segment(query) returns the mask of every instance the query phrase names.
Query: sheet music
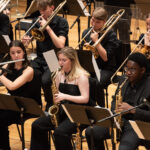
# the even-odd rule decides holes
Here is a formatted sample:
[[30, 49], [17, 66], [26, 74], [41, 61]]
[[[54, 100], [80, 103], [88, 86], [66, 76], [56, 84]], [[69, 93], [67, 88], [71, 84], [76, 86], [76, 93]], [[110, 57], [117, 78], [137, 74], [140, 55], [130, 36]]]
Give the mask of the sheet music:
[[46, 61], [51, 72], [56, 71], [56, 69], [60, 67], [58, 61], [58, 59], [57, 58], [54, 50], [49, 50], [51, 51], [44, 52], [43, 55]]
[[86, 8], [85, 10], [85, 6], [82, 1], [83, 0], [77, 0], [77, 2], [78, 2], [80, 6], [83, 11], [84, 15], [88, 17], [89, 16], [90, 16], [89, 12], [88, 12]]
[[97, 77], [98, 81], [100, 81], [100, 69], [99, 69], [93, 54], [92, 55], [92, 61], [95, 72]]
[[23, 19], [19, 22], [28, 23], [32, 23], [34, 21], [31, 19]]
[[9, 45], [11, 41], [8, 35], [2, 35], [5, 40], [7, 44], [8, 45]]

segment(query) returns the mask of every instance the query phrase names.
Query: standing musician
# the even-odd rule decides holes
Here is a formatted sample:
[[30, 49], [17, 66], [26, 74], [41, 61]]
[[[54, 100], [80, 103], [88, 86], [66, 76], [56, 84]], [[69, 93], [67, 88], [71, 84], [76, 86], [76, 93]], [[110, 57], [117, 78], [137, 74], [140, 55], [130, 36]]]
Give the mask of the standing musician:
[[8, 16], [10, 13], [9, 8], [8, 10], [7, 8], [3, 10], [0, 14], [0, 34], [3, 35], [8, 35], [11, 41], [12, 39], [13, 41], [13, 35], [12, 26], [9, 19], [9, 16]]
[[[36, 77], [35, 70], [31, 67], [29, 62], [27, 58], [27, 54], [24, 45], [19, 41], [12, 41], [9, 46], [9, 54], [12, 61], [14, 61], [20, 59], [24, 59], [24, 61], [21, 61], [9, 64], [6, 64], [2, 67], [5, 69], [9, 70], [10, 72], [11, 73], [3, 72], [1, 70], [0, 81], [7, 89], [9, 94], [15, 96], [19, 96], [23, 97], [32, 98], [39, 104], [41, 105], [41, 96], [40, 89], [41, 91], [40, 83], [39, 79]], [[21, 118], [20, 117], [20, 113], [15, 111], [7, 110], [0, 110], [0, 149], [5, 150], [10, 150], [9, 139], [9, 135], [8, 126], [15, 123], [19, 123]], [[26, 114], [24, 114], [24, 117], [30, 117], [30, 115]]]
[[[50, 71], [46, 62], [43, 56], [43, 52], [45, 52], [49, 50], [58, 48], [62, 48], [67, 44], [68, 28], [68, 24], [66, 20], [60, 16], [54, 16], [52, 20], [49, 25], [47, 25], [45, 32], [44, 30], [45, 40], [41, 42], [37, 41], [36, 42], [37, 47], [36, 50], [37, 54], [37, 58], [32, 62], [33, 67], [41, 71], [42, 75], [42, 86], [44, 93], [46, 103], [47, 101], [46, 110], [52, 105], [52, 101], [51, 84]], [[45, 25], [45, 24], [48, 20], [49, 17], [53, 14], [54, 10], [54, 1], [52, 0], [38, 0], [37, 2], [37, 6], [39, 10], [41, 15], [40, 18], [39, 23], [38, 23], [34, 26], [38, 28], [41, 26]], [[27, 36], [23, 38], [23, 41], [24, 43], [29, 42], [30, 38], [31, 37]]]
[[[80, 66], [76, 51], [73, 48], [69, 47], [65, 47], [58, 52], [58, 59], [61, 70], [58, 72], [54, 81], [55, 81], [58, 92], [57, 94], [54, 94], [54, 103], [70, 103], [84, 105], [93, 105], [89, 98], [89, 73], [86, 71]], [[61, 106], [60, 104], [59, 113], [59, 121], [58, 128], [54, 126], [51, 120], [51, 116], [43, 117], [40, 118], [34, 122], [33, 121], [32, 128], [31, 141], [31, 145], [30, 149], [33, 150], [49, 150], [48, 133], [48, 131], [54, 130], [54, 135], [56, 150], [61, 150], [63, 149], [68, 150], [72, 150], [73, 148], [71, 142], [71, 137], [73, 133], [76, 133], [76, 127], [77, 127], [75, 123], [71, 123], [69, 119], [66, 115]]]
[[[101, 101], [97, 101], [98, 105], [103, 106], [105, 105], [104, 98], [104, 90], [102, 90], [110, 84], [110, 78], [114, 72], [115, 71], [116, 61], [116, 56], [117, 50], [119, 46], [119, 42], [115, 33], [116, 32], [110, 31], [109, 31], [104, 38], [101, 43], [100, 43], [96, 46], [96, 50], [97, 50], [99, 55], [97, 59], [96, 60], [98, 66], [100, 70], [100, 82], [99, 89], [100, 87], [99, 93]], [[87, 43], [92, 40], [92, 42], [91, 44], [95, 43], [99, 38], [100, 35], [97, 33], [101, 30], [105, 23], [107, 19], [107, 12], [104, 8], [98, 7], [94, 10], [91, 20], [91, 24], [93, 28], [93, 32], [91, 34], [87, 35], [85, 39]], [[83, 32], [82, 37], [84, 37], [88, 32], [91, 28], [88, 28]], [[84, 44], [86, 44], [85, 42]]]
[[[118, 102], [117, 101], [116, 97], [119, 91], [118, 90], [120, 86], [123, 82], [125, 78], [122, 78], [118, 87], [116, 91], [115, 96], [112, 102], [112, 111], [119, 112], [125, 111], [129, 109], [134, 108], [133, 107], [143, 103], [143, 99], [146, 98], [149, 102], [150, 100], [150, 89], [149, 91], [150, 85], [150, 78], [147, 74], [147, 61], [146, 57], [142, 54], [137, 52], [132, 54], [128, 57], [128, 59], [125, 68], [125, 72], [128, 79], [127, 80], [123, 85], [120, 92], [121, 92], [121, 96], [119, 99], [123, 100]], [[122, 129], [120, 141], [119, 150], [136, 150], [140, 143], [141, 142], [142, 142], [134, 131], [129, 122], [129, 120], [139, 120], [147, 122], [150, 122], [150, 106], [149, 108], [146, 104], [141, 107], [132, 110], [122, 115], [122, 121], [123, 121], [122, 125]], [[110, 138], [109, 131], [109, 129], [107, 128], [95, 126], [93, 130], [94, 133], [93, 137], [95, 148], [95, 150], [100, 150], [98, 149], [104, 150], [104, 139]], [[91, 128], [87, 128], [86, 131], [86, 135], [89, 148], [90, 150], [91, 146], [90, 138], [91, 136]], [[117, 107], [116, 105], [117, 102]]]

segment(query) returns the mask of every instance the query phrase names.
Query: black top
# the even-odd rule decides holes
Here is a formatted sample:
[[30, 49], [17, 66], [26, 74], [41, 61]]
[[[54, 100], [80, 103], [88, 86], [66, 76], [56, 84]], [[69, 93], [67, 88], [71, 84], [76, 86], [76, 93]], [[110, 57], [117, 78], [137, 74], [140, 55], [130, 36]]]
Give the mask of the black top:
[[0, 13], [0, 34], [3, 35], [8, 35], [10, 38], [10, 40], [13, 40], [13, 34], [12, 27], [10, 23], [10, 21], [8, 16], [2, 13]]
[[[59, 86], [59, 91], [65, 94], [74, 95], [72, 96], [77, 96], [81, 95], [80, 92], [78, 85], [64, 83], [60, 83]], [[95, 104], [93, 103], [91, 98], [89, 98], [89, 102], [86, 104], [79, 104], [80, 105], [85, 105], [92, 106]], [[60, 108], [60, 112], [59, 113], [61, 114], [61, 118], [64, 118], [66, 115], [63, 110], [64, 109]], [[61, 103], [76, 104], [78, 103], [70, 102], [72, 101], [63, 100], [65, 101], [61, 101]]]
[[[66, 46], [68, 43], [67, 39], [68, 37], [68, 29], [69, 31], [68, 22], [63, 17], [59, 16], [55, 16], [50, 23], [51, 24], [49, 24], [52, 29], [57, 36], [62, 36], [66, 37]], [[53, 44], [52, 40], [49, 35], [47, 31], [45, 29], [44, 33], [45, 37], [45, 40], [42, 42], [36, 41], [37, 46], [36, 51], [37, 49], [37, 54], [38, 58], [42, 58], [40, 59], [45, 60], [43, 59], [43, 55], [42, 53], [52, 49], [56, 49], [55, 45]], [[40, 25], [38, 22], [36, 25], [37, 29], [38, 27], [39, 29]]]
[[[7, 89], [10, 94], [14, 96], [19, 96], [23, 97], [30, 98], [34, 99], [37, 103], [41, 105], [41, 92], [36, 90], [39, 89], [40, 91], [40, 86], [38, 89], [39, 82], [41, 81], [37, 80], [36, 79], [36, 75], [34, 72], [34, 76], [32, 81], [30, 82], [28, 82], [19, 88], [15, 90], [12, 91]], [[24, 69], [25, 68], [23, 68], [19, 70], [13, 69], [11, 74], [7, 74], [6, 76], [9, 80], [14, 81], [16, 79], [23, 73]]]
[[[103, 59], [99, 56], [96, 60], [97, 64], [99, 68], [100, 69], [115, 70], [116, 62], [116, 53], [119, 46], [119, 42], [117, 38], [116, 33], [112, 31], [109, 31], [104, 38], [101, 43], [104, 48], [106, 49], [107, 53], [108, 60], [107, 62], [103, 61]], [[90, 35], [90, 34], [85, 38], [86, 42], [89, 42], [91, 40]], [[86, 34], [86, 33], [91, 29], [89, 28], [85, 30], [84, 31], [82, 35], [83, 38]]]

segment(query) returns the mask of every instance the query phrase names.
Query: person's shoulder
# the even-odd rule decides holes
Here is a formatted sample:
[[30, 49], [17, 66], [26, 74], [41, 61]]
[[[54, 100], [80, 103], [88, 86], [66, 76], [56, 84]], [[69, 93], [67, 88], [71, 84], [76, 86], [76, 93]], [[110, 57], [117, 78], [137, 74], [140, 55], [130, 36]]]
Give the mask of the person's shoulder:
[[64, 17], [60, 16], [56, 16], [55, 19], [56, 17], [56, 21], [60, 22], [58, 23], [64, 22], [68, 22]]
[[30, 66], [28, 66], [23, 70], [26, 72], [30, 73], [34, 73], [34, 69]]

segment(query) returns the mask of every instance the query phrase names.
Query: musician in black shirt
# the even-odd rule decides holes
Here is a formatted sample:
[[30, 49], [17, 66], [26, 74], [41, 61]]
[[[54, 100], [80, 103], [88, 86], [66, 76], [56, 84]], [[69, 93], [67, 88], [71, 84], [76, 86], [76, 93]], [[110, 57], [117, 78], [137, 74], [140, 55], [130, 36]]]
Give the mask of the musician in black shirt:
[[[118, 98], [123, 100], [119, 102], [117, 101], [116, 100], [116, 96], [114, 98], [112, 102], [112, 111], [119, 112], [125, 111], [143, 103], [143, 99], [146, 98], [149, 102], [150, 100], [150, 89], [149, 91], [150, 85], [150, 78], [147, 74], [147, 60], [145, 56], [143, 54], [139, 53], [134, 53], [129, 56], [129, 57], [126, 64], [125, 69], [124, 67], [126, 73], [127, 79], [124, 83], [122, 82], [126, 79], [123, 77], [120, 81], [118, 87], [115, 94], [116, 95], [119, 95], [119, 90], [118, 90], [121, 84], [122, 84], [121, 93], [121, 97]], [[122, 129], [120, 141], [119, 150], [136, 150], [141, 142], [142, 142], [134, 131], [129, 122], [129, 120], [138, 120], [148, 122], [150, 122], [150, 109], [146, 104], [141, 107], [128, 112], [123, 115], [122, 114], [122, 119], [123, 123], [121, 127], [122, 127]], [[95, 150], [99, 149], [104, 150], [104, 139], [110, 138], [109, 131], [109, 129], [107, 128], [95, 126], [93, 130], [94, 130], [94, 138]], [[91, 135], [91, 130], [89, 127], [86, 131], [86, 135], [89, 147], [90, 149], [91, 145], [90, 139]], [[117, 107], [116, 105], [117, 102]]]
[[[43, 56], [43, 52], [50, 51], [48, 50], [63, 48], [66, 44], [67, 46], [67, 38], [69, 27], [68, 28], [68, 23], [65, 19], [60, 16], [56, 16], [58, 15], [54, 16], [49, 25], [48, 24], [44, 32], [45, 39], [41, 43], [40, 41], [36, 41], [37, 48], [36, 46], [37, 57], [32, 63], [33, 67], [41, 71], [42, 75], [42, 86], [44, 93], [46, 103], [47, 101], [46, 110], [52, 105], [52, 99], [51, 88], [51, 83], [50, 72], [47, 64]], [[41, 14], [39, 23], [38, 23], [34, 26], [38, 28], [41, 26], [44, 26], [48, 19], [52, 14], [54, 11], [54, 1], [52, 0], [43, 0], [45, 1], [38, 0], [37, 3], [40, 13]], [[30, 38], [31, 37], [24, 37], [23, 41], [25, 42], [23, 43], [29, 42]]]
[[[116, 53], [119, 46], [119, 42], [115, 33], [116, 32], [110, 31], [109, 31], [101, 42], [97, 44], [96, 49], [98, 52], [98, 56], [96, 59], [97, 64], [100, 70], [100, 86], [99, 84], [100, 91], [99, 89], [100, 100], [96, 102], [99, 104], [99, 105], [104, 106], [104, 93], [103, 89], [109, 85], [110, 83], [110, 78], [114, 72], [115, 71], [116, 61]], [[97, 7], [93, 13], [91, 20], [91, 24], [93, 27], [93, 29], [91, 33], [86, 36], [85, 40], [87, 43], [83, 43], [81, 43], [86, 45], [89, 41], [93, 40], [92, 41], [91, 45], [92, 44], [96, 42], [100, 36], [101, 35], [97, 33], [102, 29], [107, 19], [107, 11], [103, 8], [99, 7], [98, 9]], [[91, 27], [83, 31], [82, 37], [84, 37], [88, 32], [91, 28]]]

